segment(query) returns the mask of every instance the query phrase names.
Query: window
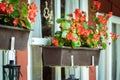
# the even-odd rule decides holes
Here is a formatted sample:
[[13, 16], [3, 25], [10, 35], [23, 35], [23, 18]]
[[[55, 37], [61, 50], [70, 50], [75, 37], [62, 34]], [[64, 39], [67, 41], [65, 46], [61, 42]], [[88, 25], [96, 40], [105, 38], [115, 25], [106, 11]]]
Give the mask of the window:
[[[109, 45], [107, 50], [106, 59], [106, 65], [107, 63], [106, 68], [106, 79], [104, 80], [120, 80], [120, 68], [119, 70], [120, 65], [119, 62], [120, 54], [119, 47], [120, 49], [119, 43], [120, 45], [120, 39], [116, 40], [118, 41], [114, 41], [116, 42], [111, 44], [113, 45]], [[119, 30], [120, 32], [120, 17], [112, 16], [112, 17], [109, 21], [108, 27], [109, 26], [110, 27], [109, 30], [109, 32], [115, 32], [116, 34], [120, 34]], [[111, 43], [111, 40], [110, 41]]]

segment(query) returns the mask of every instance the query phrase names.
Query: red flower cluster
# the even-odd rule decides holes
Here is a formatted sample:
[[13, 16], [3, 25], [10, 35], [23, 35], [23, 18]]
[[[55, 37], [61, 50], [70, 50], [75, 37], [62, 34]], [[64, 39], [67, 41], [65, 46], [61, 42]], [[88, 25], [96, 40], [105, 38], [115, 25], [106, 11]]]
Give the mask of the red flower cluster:
[[111, 34], [110, 32], [112, 40], [114, 40], [118, 39], [120, 35], [116, 35], [116, 34], [111, 32]]
[[34, 2], [32, 2], [28, 7], [28, 17], [33, 24], [35, 22], [35, 18], [37, 14], [38, 10], [38, 9]]
[[102, 4], [98, 1], [94, 1], [93, 6], [93, 7], [95, 10], [99, 10], [101, 5]]
[[[34, 2], [32, 2], [28, 7], [28, 19], [32, 22], [30, 23], [34, 23], [35, 22], [35, 18], [37, 15], [38, 9]], [[15, 18], [13, 22], [14, 26], [17, 26], [19, 23], [19, 19], [17, 18]], [[23, 26], [25, 26], [25, 23], [22, 21], [20, 21], [20, 24]]]
[[58, 40], [55, 36], [54, 39], [53, 38], [52, 43], [56, 46], [58, 46], [59, 45]]
[[37, 15], [38, 9], [34, 2], [33, 2], [29, 4], [24, 2], [23, 1], [21, 6], [20, 7], [20, 2], [19, 0], [15, 1], [13, 2], [15, 3], [11, 2], [11, 0], [4, 0], [0, 2], [0, 24], [8, 25], [11, 26], [15, 26], [27, 29], [31, 29], [31, 23], [35, 23], [35, 18]]
[[10, 4], [8, 6], [8, 2], [2, 2], [4, 3], [0, 3], [0, 14], [9, 14], [14, 11], [13, 6], [14, 5]]
[[[108, 35], [109, 35], [107, 31], [108, 30], [107, 23], [108, 19], [112, 16], [112, 12], [110, 12], [107, 14], [94, 16], [93, 14], [92, 16], [95, 26], [93, 25], [89, 25], [89, 22], [86, 21], [86, 13], [82, 11], [79, 10], [81, 9], [75, 9], [74, 14], [70, 14], [68, 15], [69, 17], [69, 19], [65, 19], [61, 18], [56, 21], [59, 23], [60, 23], [60, 27], [61, 31], [58, 31], [56, 32], [54, 37], [52, 41], [53, 45], [58, 46], [69, 46], [73, 48], [84, 46], [84, 47], [88, 47], [93, 48], [102, 47], [104, 50], [107, 46], [107, 44], [106, 40], [108, 39]], [[95, 1], [92, 8], [96, 9], [92, 11], [96, 11], [95, 12], [100, 9], [100, 7], [101, 3], [97, 1]], [[115, 40], [116, 39], [118, 39], [118, 35], [116, 35], [113, 33], [111, 33], [111, 38]], [[73, 16], [74, 15], [74, 18]]]
[[18, 23], [18, 18], [15, 18], [13, 22], [13, 23], [15, 27]]
[[82, 22], [86, 21], [86, 14], [83, 10], [81, 13], [80, 9], [75, 9], [74, 14], [75, 12], [75, 21], [79, 21]]
[[69, 40], [74, 41], [78, 41], [78, 37], [76, 38], [72, 32], [70, 32], [66, 35], [66, 39]]

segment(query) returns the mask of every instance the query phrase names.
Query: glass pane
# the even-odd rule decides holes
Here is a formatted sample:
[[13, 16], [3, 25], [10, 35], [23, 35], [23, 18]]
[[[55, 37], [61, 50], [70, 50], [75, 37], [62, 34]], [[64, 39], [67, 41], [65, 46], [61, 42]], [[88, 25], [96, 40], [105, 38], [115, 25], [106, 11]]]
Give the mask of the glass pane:
[[65, 16], [65, 0], [61, 0], [61, 17], [64, 18]]
[[[116, 42], [112, 44], [112, 80], [116, 80]], [[112, 24], [113, 28], [112, 26], [112, 31], [115, 32], [116, 32], [116, 24]]]

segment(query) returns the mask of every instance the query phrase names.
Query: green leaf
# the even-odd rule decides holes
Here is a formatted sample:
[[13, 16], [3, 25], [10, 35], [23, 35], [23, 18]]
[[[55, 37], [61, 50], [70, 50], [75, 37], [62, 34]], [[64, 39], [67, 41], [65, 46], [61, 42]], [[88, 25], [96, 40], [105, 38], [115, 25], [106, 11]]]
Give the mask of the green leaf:
[[56, 20], [57, 23], [61, 23], [66, 20], [64, 18], [60, 18]]
[[20, 6], [19, 5], [20, 0], [7, 0], [9, 3], [16, 7]]
[[7, 23], [8, 22], [8, 18], [4, 18], [4, 22]]
[[98, 42], [96, 41], [92, 43], [95, 45], [93, 46], [97, 46]]
[[16, 18], [14, 17], [19, 17], [20, 15], [18, 10], [15, 10], [15, 11], [11, 13], [11, 17]]
[[90, 26], [90, 29], [92, 30], [96, 29], [92, 26]]
[[93, 47], [92, 42], [89, 42], [87, 43], [90, 48], [92, 48]]
[[87, 36], [90, 38], [93, 38], [93, 34], [91, 34]]
[[65, 21], [66, 22], [62, 22], [62, 29], [69, 29], [70, 27], [70, 23], [69, 23]]
[[55, 35], [57, 39], [60, 38], [61, 38], [61, 31], [57, 31], [55, 34]]
[[66, 34], [67, 35], [69, 31], [63, 31], [62, 34], [62, 38], [66, 38]]
[[83, 25], [85, 29], [88, 29], [88, 27], [85, 21], [83, 24]]
[[31, 26], [31, 25], [27, 18], [22, 19], [23, 21], [24, 23], [25, 21], [26, 26], [24, 26], [28, 29], [32, 29]]
[[99, 22], [99, 27], [102, 27], [104, 25], [100, 23]]
[[10, 0], [1, 0], [4, 2], [8, 1]]
[[27, 5], [25, 2], [22, 2], [22, 12], [23, 16], [27, 16], [28, 12]]
[[81, 42], [79, 41], [74, 41], [76, 42], [72, 42], [72, 48], [80, 47], [81, 46]]
[[104, 48], [105, 50], [107, 46], [106, 43], [102, 43], [103, 50]]
[[60, 46], [64, 46], [65, 41], [64, 40], [60, 40], [59, 44]]

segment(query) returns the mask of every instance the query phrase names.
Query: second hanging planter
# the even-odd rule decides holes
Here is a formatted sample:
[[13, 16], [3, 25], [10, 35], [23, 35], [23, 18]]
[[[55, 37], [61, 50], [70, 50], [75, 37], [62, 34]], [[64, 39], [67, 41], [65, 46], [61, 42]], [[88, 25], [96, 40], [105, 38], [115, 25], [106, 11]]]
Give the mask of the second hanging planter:
[[71, 55], [74, 56], [74, 60], [72, 61], [74, 61], [74, 65], [77, 66], [85, 66], [83, 65], [87, 66], [92, 65], [92, 56], [94, 56], [94, 65], [98, 65], [99, 61], [100, 51], [102, 49], [96, 48], [89, 48], [81, 47], [74, 49], [70, 47], [64, 47], [48, 46], [43, 46], [42, 50], [43, 52], [43, 62], [44, 66], [71, 66]]

